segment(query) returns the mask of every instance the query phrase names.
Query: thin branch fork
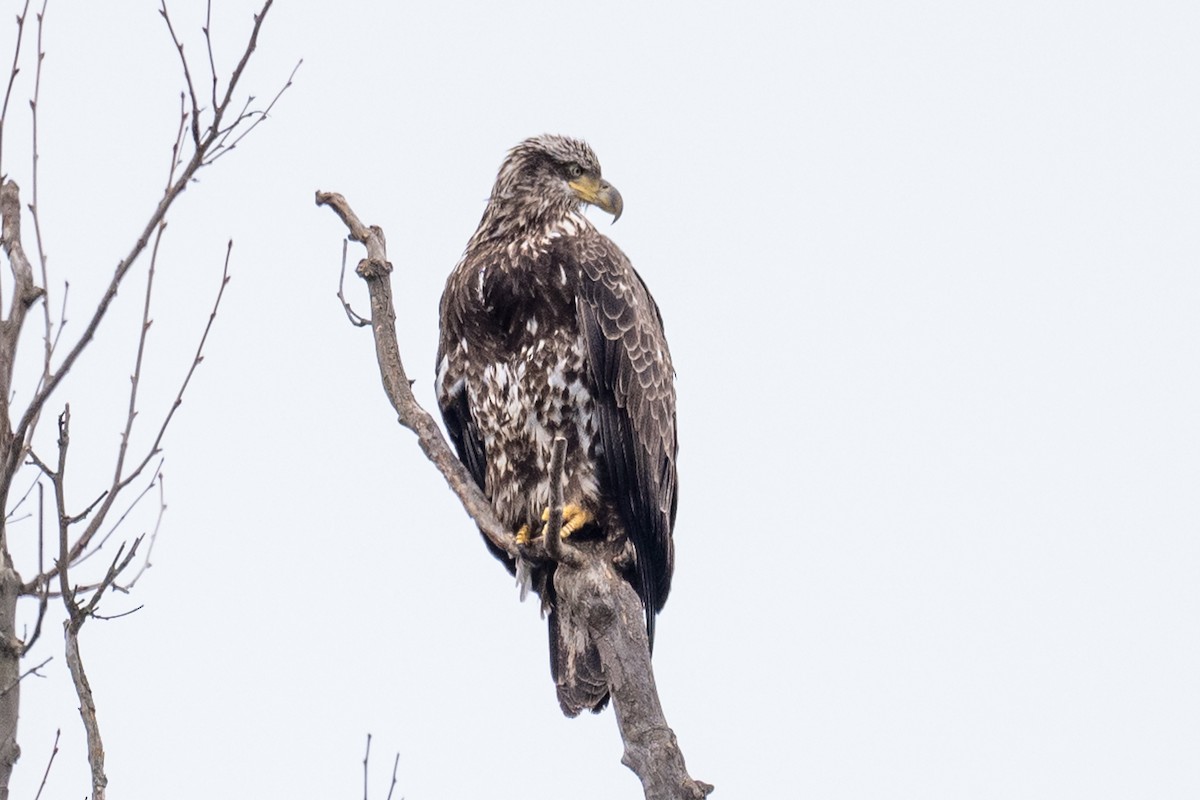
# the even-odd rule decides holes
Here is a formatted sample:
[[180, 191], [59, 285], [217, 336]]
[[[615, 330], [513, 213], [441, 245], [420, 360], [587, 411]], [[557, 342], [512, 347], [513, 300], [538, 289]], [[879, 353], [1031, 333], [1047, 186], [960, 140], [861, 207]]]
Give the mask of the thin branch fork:
[[[363, 800], [369, 800], [369, 761], [372, 736], [369, 732], [367, 738], [366, 749], [363, 762], [363, 790], [364, 788]], [[392, 800], [393, 795], [397, 782], [397, 774], [400, 755], [397, 751], [394, 758], [391, 780], [386, 800]]]
[[[182, 47], [172, 28], [171, 35], [180, 51], [185, 81], [193, 98], [192, 116], [193, 152], [166, 190], [131, 249], [116, 266], [107, 289], [96, 306], [82, 333], [64, 357], [62, 363], [40, 386], [13, 431], [15, 441], [23, 444], [42, 407], [94, 337], [122, 283], [162, 222], [178, 195], [184, 191], [199, 170], [212, 162], [215, 148], [219, 148], [224, 130], [222, 126], [237, 87], [252, 54], [256, 48], [259, 33], [273, 0], [265, 0], [261, 9], [254, 17], [254, 24], [244, 50], [228, 81], [225, 92], [217, 106], [211, 110], [209, 123], [201, 129], [197, 119], [200, 112], [187, 62], [183, 57]], [[0, 505], [5, 505], [12, 480], [22, 457], [21, 446], [10, 448], [0, 447]], [[42, 289], [35, 287], [36, 295], [22, 294], [21, 299], [26, 307], [40, 296]], [[160, 11], [170, 28], [165, 2]], [[7, 403], [8, 392], [1, 392], [0, 403]], [[4, 221], [7, 230], [10, 215], [5, 210]], [[0, 374], [4, 365], [0, 362]]]
[[[562, 467], [566, 443], [558, 439], [552, 452], [552, 502], [546, 550], [559, 556], [554, 579], [557, 596], [583, 616], [599, 652], [625, 749], [622, 761], [640, 777], [647, 800], [703, 800], [714, 787], [690, 777], [674, 735], [664, 717], [654, 681], [641, 602], [631, 585], [619, 575], [611, 561], [573, 547], [564, 546], [557, 534], [562, 524]], [[330, 207], [350, 230], [349, 238], [365, 245], [368, 256], [359, 263], [357, 273], [366, 281], [370, 298], [372, 328], [383, 387], [403, 426], [415, 432], [422, 450], [441, 472], [477, 525], [494, 545], [517, 558], [516, 538], [497, 519], [493, 509], [450, 448], [430, 415], [416, 401], [401, 361], [395, 331], [395, 314], [384, 233], [379, 227], [364, 225], [341, 194], [317, 191], [316, 205]]]

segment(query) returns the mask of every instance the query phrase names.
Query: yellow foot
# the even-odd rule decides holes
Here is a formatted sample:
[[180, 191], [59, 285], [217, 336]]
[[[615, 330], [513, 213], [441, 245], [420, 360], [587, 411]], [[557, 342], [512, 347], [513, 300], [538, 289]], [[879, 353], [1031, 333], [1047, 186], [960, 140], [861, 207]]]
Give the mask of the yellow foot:
[[[574, 504], [566, 504], [563, 508], [563, 523], [561, 529], [561, 538], [565, 539], [584, 526], [594, 521], [593, 515], [584, 508]], [[542, 535], [546, 533], [550, 517], [551, 509], [547, 508], [542, 512], [541, 519], [547, 524], [542, 526]]]
[[531, 539], [530, 530], [530, 526], [526, 524], [520, 527], [516, 534], [516, 543], [519, 545], [525, 545], [529, 543]]

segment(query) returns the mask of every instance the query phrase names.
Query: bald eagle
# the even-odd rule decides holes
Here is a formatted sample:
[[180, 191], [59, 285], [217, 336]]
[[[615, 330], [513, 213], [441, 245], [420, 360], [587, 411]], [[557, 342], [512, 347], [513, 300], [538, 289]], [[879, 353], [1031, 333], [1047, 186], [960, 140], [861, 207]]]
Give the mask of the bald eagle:
[[[541, 535], [550, 502], [549, 467], [552, 444], [558, 435], [567, 439], [562, 536], [613, 559], [641, 598], [651, 647], [655, 617], [668, 597], [673, 569], [673, 531], [677, 501], [674, 373], [658, 307], [625, 254], [583, 215], [583, 204], [595, 205], [619, 219], [624, 205], [620, 193], [601, 176], [599, 160], [586, 142], [554, 134], [527, 139], [510, 150], [501, 166], [485, 212], [461, 259], [449, 276], [441, 301], [436, 393], [444, 421], [459, 457], [521, 544]], [[572, 717], [584, 709], [600, 711], [609, 697], [598, 654], [585, 629], [556, 607], [552, 562], [518, 564], [492, 548], [511, 570], [527, 572], [549, 618], [551, 668], [563, 712]]]

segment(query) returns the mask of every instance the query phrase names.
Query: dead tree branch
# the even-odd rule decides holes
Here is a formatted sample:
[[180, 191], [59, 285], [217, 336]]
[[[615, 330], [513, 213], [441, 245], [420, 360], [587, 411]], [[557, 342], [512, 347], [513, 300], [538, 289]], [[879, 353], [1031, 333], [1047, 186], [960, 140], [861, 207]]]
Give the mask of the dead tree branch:
[[[369, 732], [367, 736], [366, 751], [364, 756], [363, 765], [364, 795], [362, 800], [369, 800], [369, 760], [372, 736]], [[393, 795], [397, 782], [398, 765], [400, 756], [397, 751], [394, 758], [391, 780], [386, 800], [392, 800]]]
[[52, 659], [52, 657], [46, 657], [43, 661], [36, 665], [27, 669], [18, 677], [17, 681], [7, 686], [0, 690], [0, 697], [6, 695], [15, 688], [18, 682], [31, 675], [37, 675], [40, 677], [44, 677], [39, 674], [39, 670], [46, 666]]
[[61, 734], [61, 729], [56, 730], [55, 740], [37, 793], [33, 800], [40, 800], [43, 791], [55, 758], [59, 751], [59, 742]]
[[[202, 128], [199, 121], [202, 112], [195, 100], [194, 87], [183, 49], [173, 30], [165, 3], [160, 11], [179, 50], [184, 69], [184, 79], [193, 98], [192, 120], [193, 151], [166, 190], [131, 249], [117, 265], [108, 287], [95, 308], [85, 328], [59, 365], [34, 395], [13, 432], [13, 440], [25, 443], [31, 426], [43, 406], [94, 337], [123, 281], [148, 244], [176, 199], [187, 187], [201, 168], [210, 164], [215, 157], [230, 148], [221, 142], [229, 131], [225, 121], [241, 77], [256, 47], [259, 31], [274, 0], [266, 0], [260, 12], [254, 16], [254, 23], [248, 42], [230, 78], [220, 103], [210, 112], [208, 124]], [[5, 506], [12, 479], [22, 458], [21, 446], [0, 451], [6, 458], [0, 465], [0, 506]], [[43, 289], [33, 286], [31, 270], [22, 250], [20, 256], [29, 272], [29, 283], [35, 294], [17, 292], [25, 308], [43, 294]], [[16, 186], [10, 182], [13, 201], [19, 210]], [[231, 124], [236, 126], [251, 115], [243, 114]], [[0, 352], [0, 381], [4, 372], [3, 354]], [[10, 223], [10, 214], [4, 210], [5, 231]], [[5, 251], [13, 258], [6, 234]], [[2, 403], [7, 403], [8, 392], [4, 392]], [[290, 77], [280, 94], [290, 85]], [[0, 350], [4, 343], [0, 331]], [[14, 272], [19, 266], [13, 262]], [[0, 412], [8, 413], [5, 406]]]
[[[156, 280], [159, 248], [169, 212], [200, 171], [237, 146], [249, 132], [263, 122], [295, 78], [295, 68], [264, 109], [239, 87], [273, 0], [262, 0], [241, 51], [221, 81], [212, 38], [211, 1], [206, 10], [202, 31], [211, 86], [198, 93], [183, 42], [163, 0], [159, 10], [180, 59], [183, 85], [178, 132], [174, 139], [165, 187], [124, 256], [117, 262], [99, 299], [87, 310], [83, 328], [59, 347], [66, 321], [67, 281], [63, 282], [62, 310], [55, 322], [47, 292], [50, 285], [39, 210], [39, 113], [46, 0], [36, 15], [36, 52], [32, 57], [22, 45], [32, 2], [25, 0], [17, 19], [16, 48], [0, 111], [0, 155], [18, 74], [34, 58], [30, 105], [32, 128], [30, 205], [37, 259], [27, 254], [21, 233], [21, 194], [17, 184], [0, 171], [0, 244], [11, 271], [11, 295], [0, 297], [0, 507], [6, 511], [0, 518], [0, 800], [7, 800], [12, 767], [20, 753], [16, 738], [21, 679], [41, 666], [19, 673], [20, 660], [39, 639], [51, 596], [60, 598], [65, 609], [65, 653], [87, 735], [93, 800], [103, 800], [107, 782], [95, 704], [80, 652], [79, 631], [89, 618], [113, 619], [133, 611], [101, 616], [101, 599], [129, 590], [150, 565], [150, 556], [164, 510], [161, 448], [167, 430], [202, 359], [205, 346], [229, 278], [230, 242], [216, 299], [194, 355], [172, 403], [145, 434], [146, 447], [133, 436], [148, 367], [151, 302]], [[128, 394], [128, 408], [107, 481], [88, 490], [90, 501], [82, 511], [68, 510], [66, 484], [71, 421], [69, 404], [59, 420], [57, 459], [41, 459], [34, 451], [34, 438], [43, 411], [68, 374], [90, 348], [120, 289], [127, 290], [135, 266], [146, 269], [144, 295]], [[42, 472], [25, 496], [37, 485], [41, 501], [46, 486], [52, 490], [55, 513], [44, 517], [39, 503], [37, 576], [22, 583], [10, 552], [11, 525], [32, 515], [19, 516], [7, 504], [20, 471], [31, 466]], [[103, 575], [95, 583], [73, 583], [71, 570], [102, 549], [128, 514], [157, 483], [160, 503], [148, 546], [142, 547], [146, 533], [120, 545]], [[14, 369], [28, 312], [42, 299], [41, 370], [32, 386], [14, 386]], [[19, 596], [35, 597], [39, 606], [32, 635], [24, 641], [16, 635], [16, 604]], [[117, 514], [114, 504], [152, 469], [155, 474], [107, 533], [101, 532]], [[46, 538], [57, 557], [43, 558]]]
[[[640, 777], [647, 800], [702, 800], [714, 787], [690, 778], [675, 737], [665, 720], [655, 685], [640, 600], [630, 584], [620, 576], [611, 562], [580, 550], [581, 555], [560, 560], [554, 578], [558, 598], [582, 614], [598, 647], [625, 749], [622, 761]], [[516, 539], [496, 518], [493, 509], [449, 447], [431, 416], [416, 401], [401, 361], [395, 333], [395, 314], [384, 233], [378, 226], [365, 226], [339, 193], [316, 192], [316, 203], [332, 209], [350, 230], [349, 239], [365, 244], [368, 257], [359, 262], [357, 273], [366, 281], [370, 298], [372, 331], [384, 390], [397, 413], [399, 424], [415, 432], [422, 450], [444, 476], [473, 520], [493, 544], [516, 558]], [[561, 465], [558, 483], [550, 525], [562, 526]], [[561, 464], [566, 442], [556, 444], [554, 454]], [[576, 548], [563, 548], [566, 553], [577, 553]]]
[[384, 233], [378, 226], [365, 227], [340, 194], [316, 192], [316, 204], [329, 206], [349, 228], [351, 240], [365, 244], [368, 257], [360, 261], [356, 271], [367, 283], [370, 293], [371, 319], [381, 377], [385, 392], [398, 414], [398, 422], [415, 433], [422, 450], [441, 472], [470, 515], [493, 544], [514, 558], [518, 555], [515, 536], [496, 520], [490, 504], [446, 442], [433, 418], [416, 401], [411, 390], [411, 384], [403, 367], [395, 334], [395, 314], [390, 281], [391, 264], [387, 260]]

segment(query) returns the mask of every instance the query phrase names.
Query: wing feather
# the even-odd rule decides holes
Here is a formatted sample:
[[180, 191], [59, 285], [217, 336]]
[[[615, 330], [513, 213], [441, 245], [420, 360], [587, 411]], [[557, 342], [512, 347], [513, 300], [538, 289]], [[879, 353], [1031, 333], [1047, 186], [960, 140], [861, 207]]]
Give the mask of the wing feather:
[[677, 501], [676, 432], [674, 376], [659, 310], [641, 279], [620, 250], [599, 235], [580, 250], [581, 283], [576, 305], [579, 325], [588, 350], [590, 371], [597, 388], [598, 429], [603, 449], [601, 472], [617, 503], [619, 513], [637, 554], [638, 591], [647, 609], [647, 630], [653, 643], [654, 614], [662, 608], [670, 588], [673, 565], [672, 531]]

